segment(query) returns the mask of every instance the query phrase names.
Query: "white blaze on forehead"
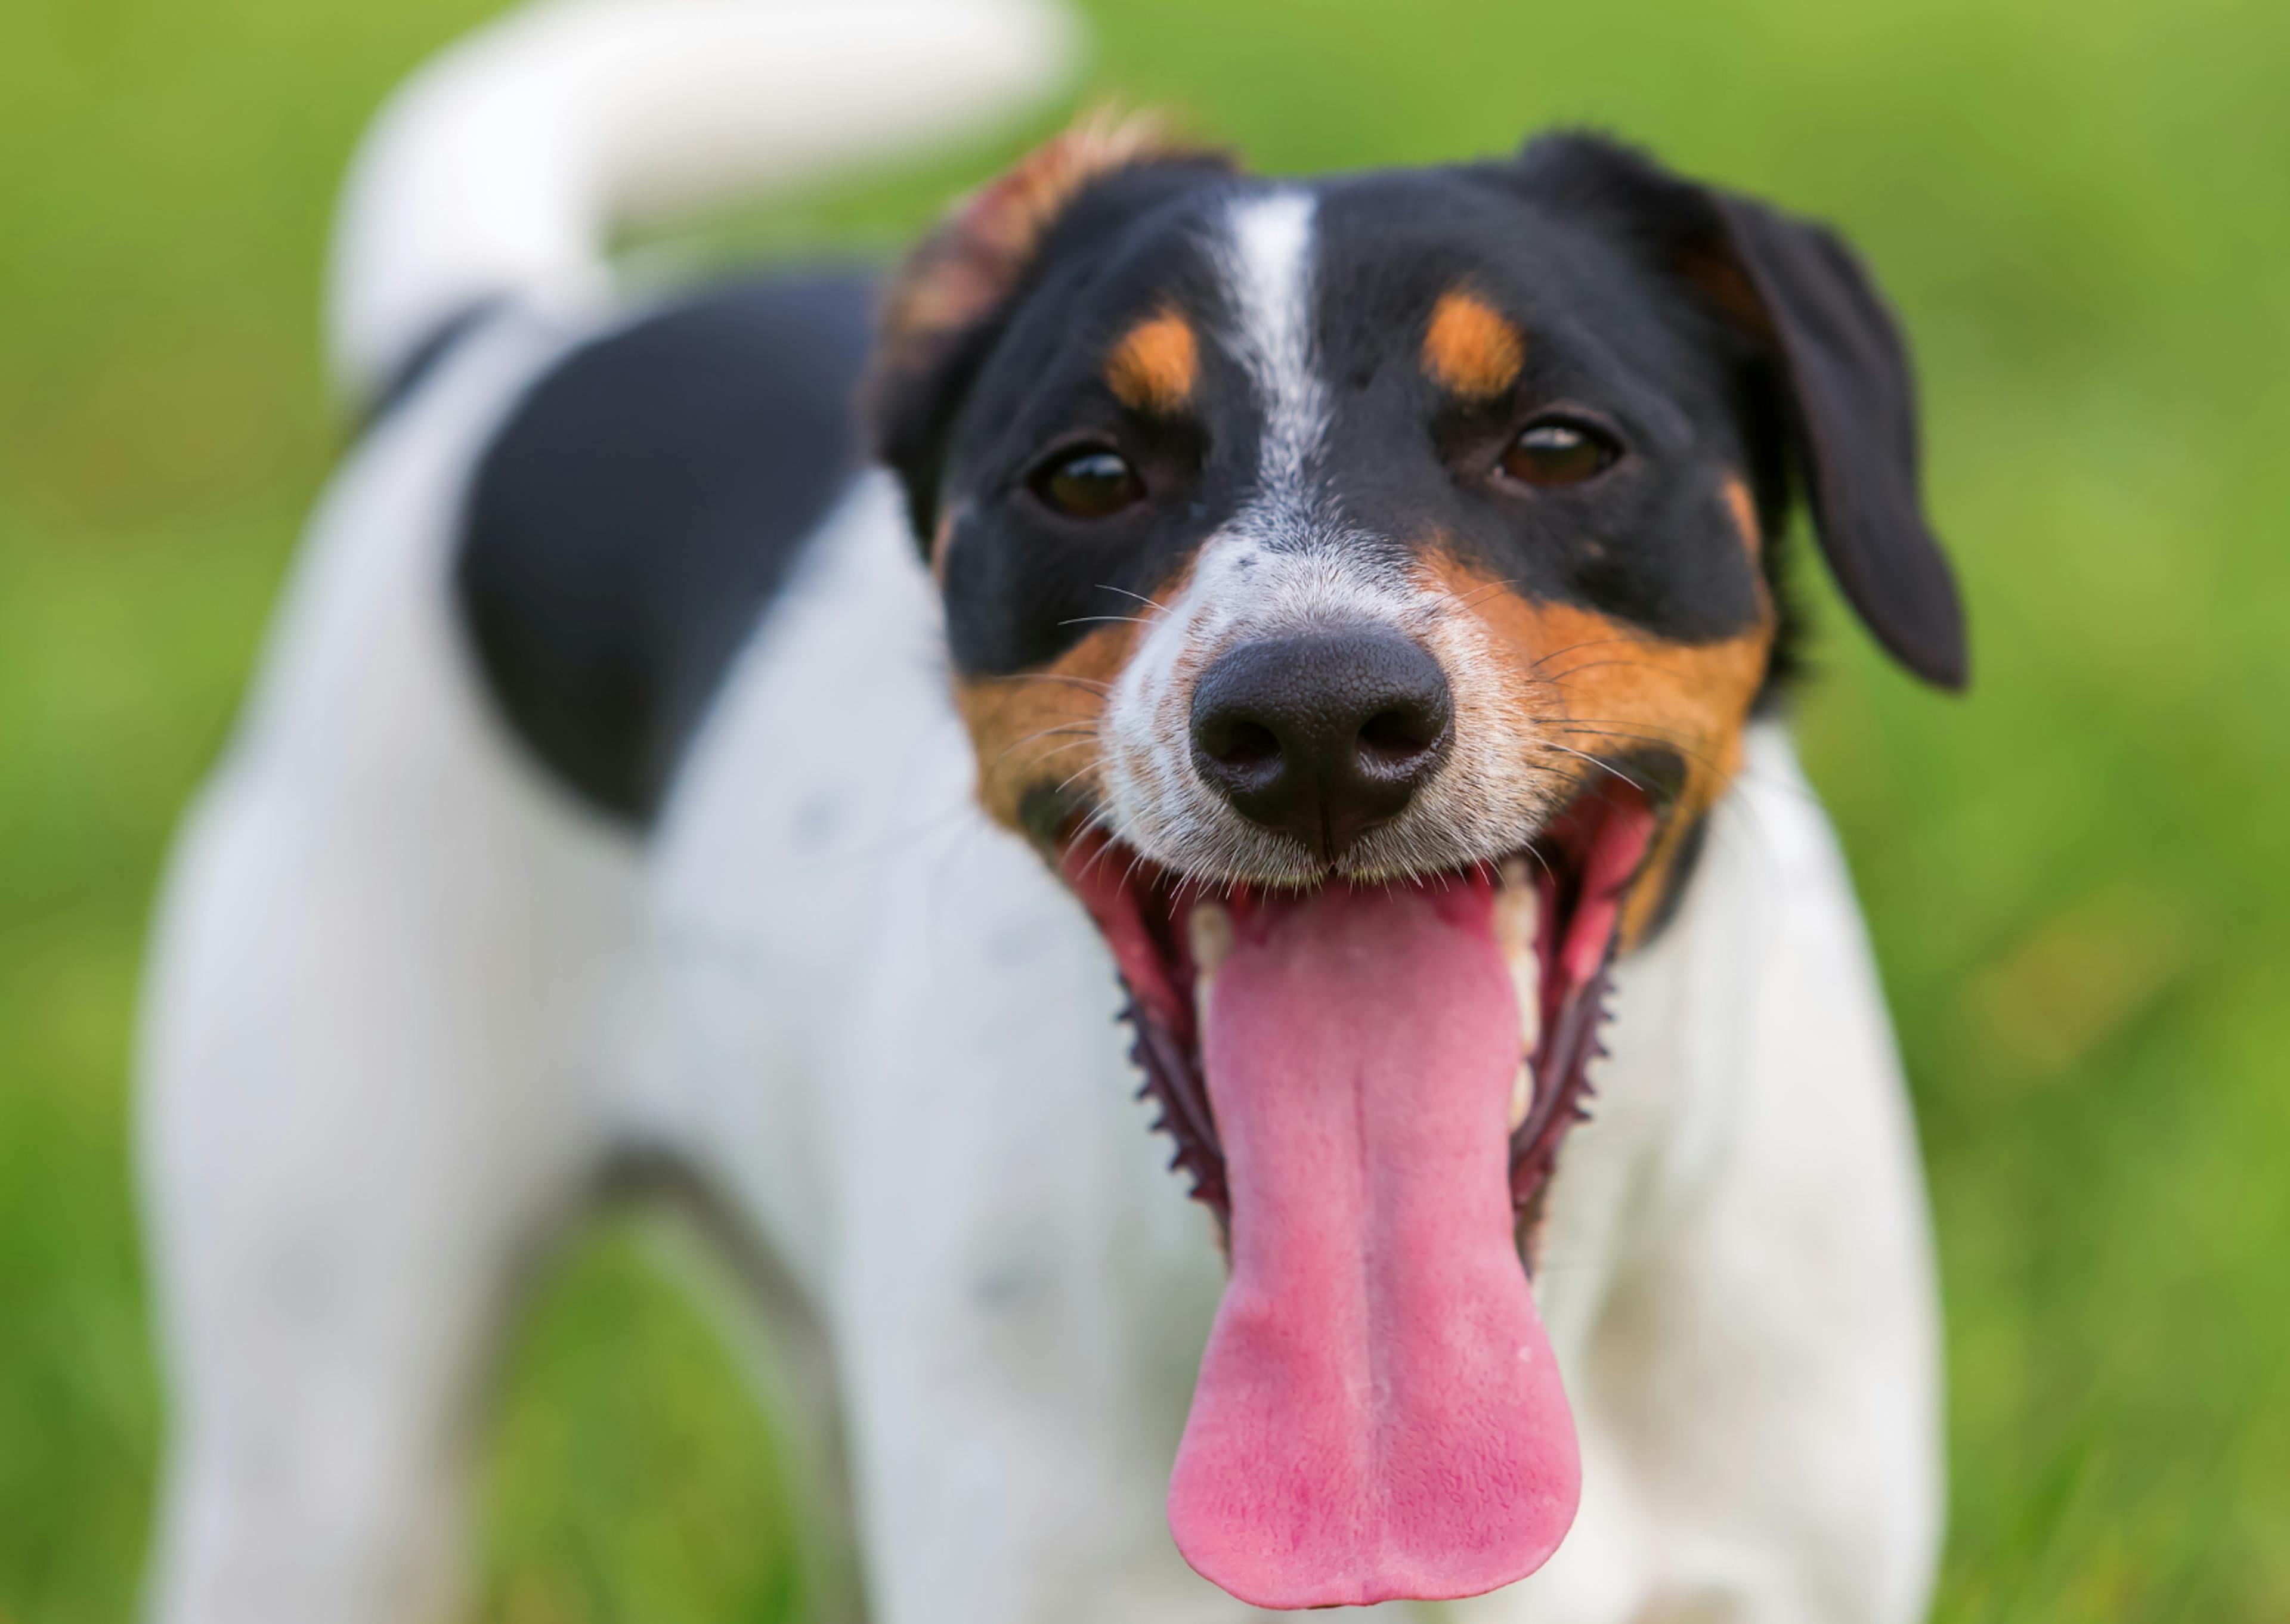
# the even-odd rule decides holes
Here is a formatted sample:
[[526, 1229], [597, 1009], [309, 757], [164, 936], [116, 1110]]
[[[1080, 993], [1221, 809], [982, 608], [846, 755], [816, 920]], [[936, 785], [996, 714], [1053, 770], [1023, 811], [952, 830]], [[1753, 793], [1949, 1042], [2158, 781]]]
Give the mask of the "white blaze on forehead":
[[1304, 192], [1282, 192], [1237, 200], [1231, 207], [1219, 258], [1233, 317], [1227, 340], [1250, 377], [1264, 419], [1255, 508], [1300, 519], [1306, 505], [1308, 467], [1326, 427], [1327, 402], [1314, 365], [1315, 198]]

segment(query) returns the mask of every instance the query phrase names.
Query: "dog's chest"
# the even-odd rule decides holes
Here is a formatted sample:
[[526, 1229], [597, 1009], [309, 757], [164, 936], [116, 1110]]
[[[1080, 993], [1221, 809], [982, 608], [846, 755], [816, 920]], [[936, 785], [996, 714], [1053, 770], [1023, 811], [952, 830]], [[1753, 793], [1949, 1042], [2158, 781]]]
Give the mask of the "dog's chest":
[[1148, 1343], [1173, 1336], [1173, 1367], [1195, 1353], [1221, 1270], [1205, 1214], [1188, 1203], [1135, 1092], [1111, 961], [1086, 918], [1033, 853], [975, 809], [973, 753], [949, 701], [934, 605], [885, 484], [856, 485], [735, 668], [656, 834], [651, 935], [660, 1015], [645, 1109], [658, 1132], [700, 1147], [801, 1276], [829, 1290], [854, 1250], [911, 1254], [917, 1290], [959, 1296], [971, 1320], [1002, 1326], [1061, 1312], [1060, 1296], [1124, 1281], [1198, 1303], [1200, 1326], [1142, 1332]]

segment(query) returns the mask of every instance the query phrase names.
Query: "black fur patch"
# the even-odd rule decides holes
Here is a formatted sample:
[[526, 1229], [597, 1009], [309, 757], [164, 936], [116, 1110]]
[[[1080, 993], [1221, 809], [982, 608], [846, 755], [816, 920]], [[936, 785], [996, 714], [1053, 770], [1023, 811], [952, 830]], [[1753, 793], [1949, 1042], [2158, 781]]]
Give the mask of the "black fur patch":
[[484, 453], [469, 493], [454, 581], [463, 620], [492, 695], [519, 737], [566, 786], [602, 811], [641, 826], [654, 814], [725, 672], [808, 538], [858, 468], [859, 445], [853, 397], [870, 340], [873, 284], [855, 275], [737, 285], [640, 320], [575, 349], [538, 380]]

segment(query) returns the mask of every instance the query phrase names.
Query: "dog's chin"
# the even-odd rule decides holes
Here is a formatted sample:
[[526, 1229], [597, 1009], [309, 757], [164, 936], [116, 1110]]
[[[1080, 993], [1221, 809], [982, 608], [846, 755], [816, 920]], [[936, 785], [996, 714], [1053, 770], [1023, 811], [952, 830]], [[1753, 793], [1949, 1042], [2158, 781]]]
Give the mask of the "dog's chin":
[[1520, 1257], [1560, 1140], [1580, 1114], [1624, 895], [1642, 868], [1659, 816], [1644, 794], [1620, 782], [1581, 793], [1527, 846], [1494, 863], [1360, 882], [1337, 875], [1313, 887], [1200, 884], [1164, 869], [1101, 833], [1074, 835], [1060, 849], [1063, 874], [1103, 931], [1130, 992], [1139, 1060], [1197, 1193], [1224, 1226], [1232, 1267], [1173, 1478], [1169, 1516], [1180, 1548], [1200, 1572], [1247, 1603], [1289, 1608], [1474, 1596], [1525, 1576], [1549, 1556], [1571, 1524], [1580, 1484], [1573, 1426]]

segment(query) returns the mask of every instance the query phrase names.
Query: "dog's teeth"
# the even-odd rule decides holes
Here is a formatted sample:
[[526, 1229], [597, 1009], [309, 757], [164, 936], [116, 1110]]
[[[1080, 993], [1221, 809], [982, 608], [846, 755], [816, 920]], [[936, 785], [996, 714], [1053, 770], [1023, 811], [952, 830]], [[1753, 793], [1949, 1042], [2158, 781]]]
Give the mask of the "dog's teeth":
[[1522, 1051], [1531, 1056], [1540, 1042], [1541, 975], [1536, 946], [1541, 903], [1539, 890], [1532, 882], [1525, 858], [1514, 857], [1504, 861], [1494, 904], [1493, 931], [1512, 980], [1518, 1009]]
[[1203, 900], [1191, 908], [1187, 919], [1189, 947], [1196, 968], [1195, 997], [1197, 1018], [1205, 1023], [1213, 980], [1233, 948], [1233, 926], [1229, 912], [1221, 903]]
[[1213, 977], [1230, 953], [1234, 940], [1232, 919], [1228, 908], [1218, 902], [1203, 899], [1189, 910], [1188, 916], [1189, 946], [1195, 965], [1203, 977]]
[[1532, 1062], [1523, 1058], [1515, 1075], [1509, 1112], [1509, 1131], [1515, 1133], [1525, 1122], [1532, 1108], [1535, 1089]]
[[1509, 967], [1519, 1012], [1519, 1028], [1522, 1053], [1532, 1055], [1539, 1046], [1541, 1034], [1540, 985], [1539, 966], [1534, 954], [1531, 950], [1510, 960]]

